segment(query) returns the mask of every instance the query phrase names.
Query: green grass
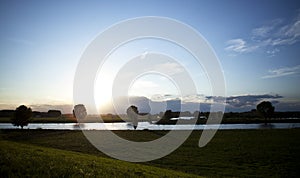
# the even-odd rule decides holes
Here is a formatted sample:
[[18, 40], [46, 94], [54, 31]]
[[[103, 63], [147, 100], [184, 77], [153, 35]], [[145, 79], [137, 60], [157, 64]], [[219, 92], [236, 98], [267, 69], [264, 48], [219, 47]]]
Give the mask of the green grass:
[[[127, 170], [131, 165], [140, 166], [147, 165], [154, 169], [159, 167], [165, 170], [173, 170], [175, 175], [179, 172], [208, 177], [300, 177], [300, 168], [300, 129], [284, 129], [280, 130], [268, 129], [263, 130], [236, 130], [218, 131], [212, 141], [202, 149], [197, 146], [202, 131], [194, 131], [186, 142], [174, 152], [163, 158], [149, 162], [136, 164], [128, 163], [111, 159], [93, 147], [86, 139], [80, 131], [60, 131], [38, 130], [0, 130], [1, 149], [7, 150], [1, 157], [14, 152], [16, 155], [19, 150], [21, 155], [27, 155], [26, 150], [20, 146], [15, 144], [19, 144], [23, 147], [28, 147], [29, 151], [39, 149], [53, 150], [52, 148], [57, 149], [53, 152], [79, 155], [83, 155], [79, 160], [84, 162], [86, 157], [86, 164], [88, 164], [90, 157], [99, 161], [94, 164], [100, 165], [102, 159], [111, 161], [115, 170], [118, 170], [115, 165], [124, 164]], [[115, 133], [124, 138], [137, 141], [146, 141], [155, 139], [165, 134], [165, 131], [116, 131]], [[120, 174], [111, 176], [123, 177], [129, 175], [120, 168]], [[39, 158], [28, 156], [28, 162], [34, 162], [45, 157]], [[78, 169], [69, 168], [75, 172], [72, 175], [76, 176]], [[14, 165], [22, 164], [21, 157]], [[53, 155], [50, 152], [46, 160], [50, 160]], [[8, 165], [7, 161], [1, 163], [1, 167]], [[64, 167], [55, 171], [64, 173]], [[65, 164], [69, 167], [71, 165], [77, 165], [76, 161], [72, 164]], [[105, 175], [110, 175], [110, 171], [102, 173]], [[27, 174], [33, 173], [36, 168], [32, 168], [33, 170]], [[131, 174], [128, 176], [140, 176], [135, 174]], [[66, 160], [57, 158], [60, 161]], [[20, 172], [26, 173], [23, 169]], [[12, 143], [12, 146], [6, 146]], [[144, 174], [149, 175], [146, 171]], [[45, 163], [41, 162], [41, 165]]]
[[147, 177], [196, 177], [195, 175], [191, 175], [175, 171], [137, 164], [100, 157], [93, 155], [55, 149], [12, 142], [10, 141], [0, 141], [0, 153], [1, 157], [0, 164], [1, 165], [0, 172], [1, 177], [75, 177]]
[[[161, 165], [166, 168], [171, 169], [181, 169], [187, 172], [206, 176], [251, 177], [299, 177], [300, 173], [299, 169], [300, 165], [299, 159], [300, 155], [300, 142], [299, 138], [300, 134], [300, 130], [246, 130], [224, 131], [219, 131], [212, 141], [208, 145], [203, 148], [197, 148], [198, 141], [200, 136], [200, 132], [194, 132], [188, 141], [184, 143], [181, 147], [172, 154], [162, 159], [154, 161], [150, 164], [155, 165]], [[170, 163], [176, 160], [180, 160], [181, 165], [175, 165]]]

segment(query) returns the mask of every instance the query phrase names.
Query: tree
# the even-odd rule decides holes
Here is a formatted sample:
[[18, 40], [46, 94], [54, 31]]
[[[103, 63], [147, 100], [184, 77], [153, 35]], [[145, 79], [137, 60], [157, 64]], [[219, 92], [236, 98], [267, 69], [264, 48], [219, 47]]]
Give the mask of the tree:
[[17, 108], [16, 109], [14, 113], [12, 118], [11, 119], [13, 125], [16, 126], [21, 126], [22, 130], [23, 128], [23, 127], [28, 125], [29, 121], [29, 120], [32, 116], [32, 112], [31, 108], [24, 106], [26, 105], [22, 105]]
[[170, 120], [172, 118], [172, 114], [173, 114], [172, 110], [167, 110], [164, 114], [163, 118], [161, 119], [165, 119]]
[[257, 106], [257, 112], [263, 116], [265, 120], [266, 123], [267, 119], [270, 119], [272, 116], [274, 112], [275, 108], [276, 107], [272, 106], [272, 103], [268, 101], [264, 101], [260, 103]]
[[127, 112], [126, 110], [127, 115], [132, 121], [134, 129], [136, 129], [138, 124], [138, 112], [139, 112], [137, 107], [133, 105], [132, 104], [129, 108], [128, 106]]
[[85, 106], [82, 104], [78, 104], [74, 106], [73, 112], [73, 116], [77, 119], [78, 119], [82, 120], [86, 118], [87, 114], [87, 112]]
[[60, 110], [48, 110], [47, 115], [50, 117], [60, 117], [62, 115]]

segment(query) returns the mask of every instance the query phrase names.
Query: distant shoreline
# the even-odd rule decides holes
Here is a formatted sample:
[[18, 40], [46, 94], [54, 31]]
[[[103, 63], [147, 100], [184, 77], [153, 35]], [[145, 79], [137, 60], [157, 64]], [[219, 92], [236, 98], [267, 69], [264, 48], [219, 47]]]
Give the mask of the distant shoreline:
[[[275, 112], [272, 118], [266, 120], [254, 111], [248, 111], [250, 112], [235, 113], [231, 112], [223, 114], [223, 118], [221, 124], [248, 124], [271, 123], [300, 123], [300, 112]], [[175, 118], [180, 118], [180, 124], [206, 124], [207, 120], [211, 113], [207, 112], [197, 112], [191, 113], [187, 111], [183, 112], [171, 112], [171, 114], [167, 114], [162, 112], [158, 114], [152, 114], [140, 113], [138, 118], [138, 122], [148, 122], [153, 124], [170, 125], [176, 124], [178, 120]], [[78, 120], [71, 114], [61, 114], [60, 111], [50, 110], [46, 113], [36, 111], [32, 112], [34, 113], [29, 123], [78, 123]], [[110, 123], [131, 122], [131, 121], [126, 114], [117, 115], [113, 114], [103, 114], [99, 115], [88, 115], [84, 120], [80, 120], [79, 122], [88, 123]], [[14, 112], [13, 110], [0, 110], [0, 123], [11, 123], [11, 118]]]
[[[285, 119], [285, 118], [280, 119], [276, 118], [270, 119], [265, 121], [263, 118], [224, 118], [221, 123], [222, 124], [253, 124], [274, 123], [300, 123], [300, 118], [289, 118]], [[46, 118], [32, 118], [29, 123], [78, 123], [76, 119], [77, 118], [70, 117], [72, 118], [54, 117], [48, 117]], [[113, 119], [109, 118], [102, 118], [103, 121], [100, 121], [98, 117], [94, 117], [91, 119], [89, 119], [81, 121], [80, 123], [111, 123], [132, 122], [128, 119], [126, 117], [124, 121], [120, 118]], [[156, 120], [140, 119], [139, 122], [150, 122], [150, 120], [152, 124], [169, 125], [175, 125], [177, 122], [177, 120], [163, 120], [165, 119], [160, 120]], [[198, 119], [195, 123], [195, 119], [191, 119], [189, 120], [180, 120], [180, 124], [184, 125], [187, 124], [206, 124], [207, 120], [203, 119]], [[0, 117], [0, 123], [11, 123], [10, 118], [8, 117]]]

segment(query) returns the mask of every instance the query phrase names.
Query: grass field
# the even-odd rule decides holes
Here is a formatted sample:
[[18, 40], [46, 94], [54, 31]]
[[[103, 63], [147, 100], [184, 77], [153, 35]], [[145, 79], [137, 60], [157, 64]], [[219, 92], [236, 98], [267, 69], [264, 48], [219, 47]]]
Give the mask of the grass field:
[[0, 153], [1, 157], [0, 163], [1, 167], [0, 172], [1, 177], [151, 177], [197, 177], [194, 175], [190, 175], [185, 173], [163, 169], [151, 166], [129, 163], [121, 161], [100, 157], [93, 155], [81, 153], [37, 146], [6, 141], [1, 141]]
[[[136, 164], [124, 162], [109, 158], [105, 155], [97, 150], [88, 142], [80, 131], [59, 131], [37, 130], [0, 130], [1, 175], [10, 175], [14, 176], [23, 175], [42, 175], [60, 177], [97, 176], [106, 177], [178, 177], [198, 175], [206, 177], [300, 177], [300, 168], [300, 129], [288, 129], [278, 130], [266, 129], [264, 130], [242, 130], [218, 131], [216, 135], [210, 143], [202, 149], [197, 146], [201, 131], [194, 131], [187, 141], [179, 148], [174, 152], [163, 158], [149, 162]], [[155, 139], [166, 133], [163, 131], [116, 131], [115, 133], [125, 138], [137, 141], [146, 141]]]

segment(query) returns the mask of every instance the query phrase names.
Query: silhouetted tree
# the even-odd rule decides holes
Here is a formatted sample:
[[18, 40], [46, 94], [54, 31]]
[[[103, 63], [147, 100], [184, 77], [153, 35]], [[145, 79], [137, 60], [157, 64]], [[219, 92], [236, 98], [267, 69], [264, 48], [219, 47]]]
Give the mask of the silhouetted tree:
[[163, 119], [167, 119], [168, 120], [172, 118], [172, 110], [167, 110], [164, 114]]
[[74, 106], [73, 112], [73, 116], [77, 119], [78, 119], [82, 120], [86, 118], [87, 114], [87, 112], [85, 106], [82, 104], [78, 104]]
[[264, 101], [260, 103], [257, 106], [257, 112], [263, 116], [265, 120], [265, 124], [267, 120], [267, 119], [271, 118], [274, 112], [275, 108], [276, 107], [272, 106], [272, 103], [268, 101]]
[[126, 110], [127, 115], [132, 121], [134, 129], [136, 129], [138, 124], [138, 108], [136, 106], [132, 105], [129, 107], [128, 106], [127, 112]]
[[24, 106], [26, 105], [22, 105], [17, 108], [16, 109], [14, 113], [12, 118], [11, 119], [13, 125], [16, 126], [21, 126], [22, 130], [23, 128], [23, 127], [28, 125], [29, 121], [29, 120], [32, 116], [32, 112], [31, 108]]
[[60, 110], [48, 110], [47, 115], [50, 117], [60, 117], [62, 115]]

